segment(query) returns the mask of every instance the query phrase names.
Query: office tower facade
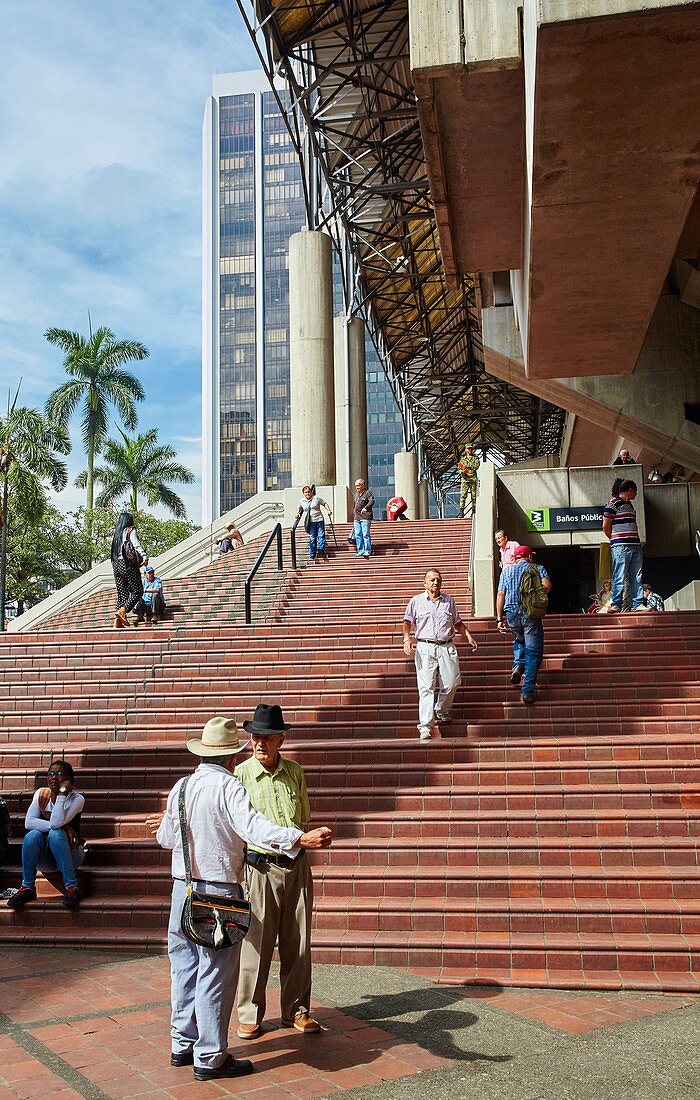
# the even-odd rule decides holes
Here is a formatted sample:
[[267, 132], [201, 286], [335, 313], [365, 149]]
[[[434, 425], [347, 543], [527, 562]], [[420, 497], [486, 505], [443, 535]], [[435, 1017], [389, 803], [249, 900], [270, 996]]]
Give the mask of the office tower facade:
[[[203, 138], [203, 523], [210, 523], [257, 492], [290, 486], [289, 308], [288, 238], [305, 224], [300, 166], [274, 95], [262, 72], [215, 75], [212, 94], [206, 102]], [[381, 505], [393, 492], [393, 454], [402, 447], [401, 418], [375, 351], [367, 340], [368, 476]]]

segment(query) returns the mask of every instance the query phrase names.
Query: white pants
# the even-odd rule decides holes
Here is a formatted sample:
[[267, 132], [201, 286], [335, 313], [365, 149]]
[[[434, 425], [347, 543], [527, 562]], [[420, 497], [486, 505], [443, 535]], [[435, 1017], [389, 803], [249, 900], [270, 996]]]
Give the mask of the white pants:
[[[419, 695], [419, 718], [418, 729], [421, 734], [430, 732], [435, 723], [435, 710], [449, 713], [457, 689], [461, 681], [458, 653], [454, 641], [442, 646], [425, 642], [416, 642], [415, 662]], [[435, 689], [436, 677], [438, 677], [438, 693], [435, 701]]]

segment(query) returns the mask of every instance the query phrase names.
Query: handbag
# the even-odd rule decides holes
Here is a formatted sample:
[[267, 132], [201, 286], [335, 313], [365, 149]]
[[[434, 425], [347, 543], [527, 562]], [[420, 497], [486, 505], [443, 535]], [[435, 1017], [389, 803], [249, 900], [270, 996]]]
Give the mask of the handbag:
[[200, 946], [215, 950], [231, 947], [243, 940], [249, 929], [251, 918], [250, 902], [246, 898], [229, 895], [217, 895], [195, 890], [192, 878], [186, 827], [185, 792], [189, 776], [182, 781], [179, 793], [178, 808], [187, 894], [181, 914], [181, 930], [190, 941]]
[[131, 539], [130, 530], [129, 530], [122, 546], [122, 557], [127, 566], [140, 567], [143, 563], [144, 559], [132, 544]]

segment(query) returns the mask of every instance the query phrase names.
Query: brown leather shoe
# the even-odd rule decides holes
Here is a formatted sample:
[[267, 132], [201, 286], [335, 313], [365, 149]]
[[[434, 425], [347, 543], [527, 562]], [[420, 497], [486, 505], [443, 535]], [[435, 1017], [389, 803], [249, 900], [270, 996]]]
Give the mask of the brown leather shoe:
[[115, 624], [117, 619], [119, 619], [121, 623], [121, 626], [129, 628], [131, 627], [125, 608], [122, 606], [117, 610], [115, 620]]
[[238, 1037], [245, 1040], [251, 1040], [256, 1038], [260, 1035], [261, 1031], [260, 1025], [253, 1025], [239, 1024], [237, 1031]]
[[300, 1012], [295, 1016], [294, 1020], [282, 1020], [283, 1025], [287, 1027], [292, 1027], [299, 1032], [303, 1034], [316, 1034], [321, 1032], [321, 1025], [306, 1012]]

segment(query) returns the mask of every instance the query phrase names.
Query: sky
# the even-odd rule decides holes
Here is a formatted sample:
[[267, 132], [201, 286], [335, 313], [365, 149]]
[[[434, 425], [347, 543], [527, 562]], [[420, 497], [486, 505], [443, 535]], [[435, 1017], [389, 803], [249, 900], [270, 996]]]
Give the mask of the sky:
[[[204, 105], [214, 73], [255, 69], [258, 61], [234, 0], [189, 0], [183, 4], [122, 0], [117, 4], [79, 0], [23, 0], [22, 5], [0, 0], [4, 13], [0, 55], [0, 400], [22, 380], [20, 404], [41, 408], [49, 393], [66, 379], [60, 351], [45, 342], [44, 333], [51, 326], [88, 333], [88, 311], [94, 328], [106, 325], [119, 338], [138, 339], [150, 349], [150, 359], [130, 367], [144, 385], [146, 400], [139, 405], [139, 430], [157, 427], [160, 441], [170, 443], [197, 478], [195, 485], [178, 487], [193, 522], [200, 522], [201, 428], [201, 133]], [[55, 501], [64, 512], [83, 504], [84, 492], [73, 486], [74, 477], [85, 465], [76, 419], [72, 425], [73, 451], [68, 460], [70, 485]]]

